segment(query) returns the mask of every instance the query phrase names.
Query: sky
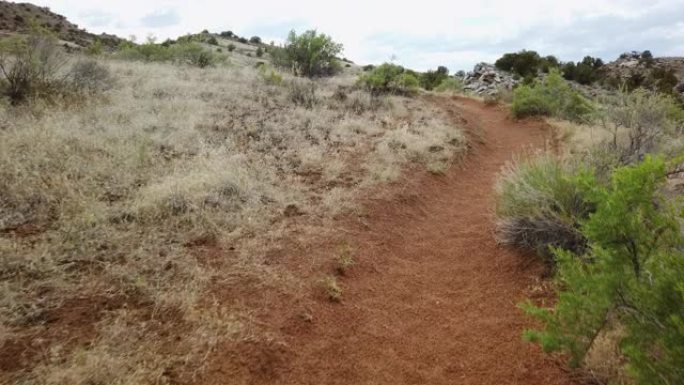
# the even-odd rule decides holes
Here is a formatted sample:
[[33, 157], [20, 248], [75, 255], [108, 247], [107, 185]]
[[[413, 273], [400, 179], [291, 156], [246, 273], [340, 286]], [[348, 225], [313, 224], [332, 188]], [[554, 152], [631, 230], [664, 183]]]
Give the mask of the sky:
[[344, 46], [344, 56], [360, 64], [375, 64], [390, 61], [421, 71], [444, 65], [452, 71], [469, 70], [478, 62], [493, 62], [504, 53], [528, 49], [533, 49], [544, 55], [554, 54], [564, 61], [577, 61], [588, 55], [600, 57], [608, 61], [614, 60], [622, 52], [648, 49], [656, 56], [684, 56], [684, 0], [479, 0], [422, 0], [409, 3], [395, 0], [349, 0], [345, 1], [281, 0], [238, 1], [202, 0], [187, 1], [175, 0], [35, 0], [36, 5], [46, 6], [93, 33], [107, 32], [123, 37], [136, 36], [139, 42], [152, 35], [161, 40], [207, 29], [212, 32], [231, 31], [243, 37], [260, 36], [264, 42], [282, 42], [291, 29], [301, 32], [312, 28], [329, 35]]

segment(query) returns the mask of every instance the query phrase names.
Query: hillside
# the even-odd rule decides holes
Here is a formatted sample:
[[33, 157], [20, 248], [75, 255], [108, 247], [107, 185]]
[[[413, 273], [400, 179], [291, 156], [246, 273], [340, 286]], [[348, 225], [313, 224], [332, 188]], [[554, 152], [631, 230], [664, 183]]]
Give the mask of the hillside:
[[[671, 96], [684, 94], [684, 58], [652, 58], [650, 51], [627, 53], [611, 64], [587, 55], [581, 62], [566, 62], [528, 50], [506, 54], [494, 64], [478, 63], [471, 72], [448, 73], [454, 57], [412, 63], [420, 72], [391, 61], [360, 66], [343, 57], [358, 48], [317, 30], [291, 31], [280, 40], [204, 28], [232, 22], [217, 6], [197, 8], [197, 16], [178, 8], [183, 23], [203, 31], [162, 40], [171, 29], [161, 27], [140, 41], [90, 33], [45, 7], [1, 1], [0, 6], [0, 385], [172, 385], [426, 384], [437, 385], [672, 385], [684, 379], [684, 231], [684, 114], [684, 107]], [[273, 37], [273, 32], [231, 19], [239, 27]], [[134, 3], [126, 20], [138, 20], [146, 6]], [[388, 8], [377, 14], [378, 24], [392, 11]], [[144, 36], [150, 26], [130, 31]], [[64, 7], [65, 16], [83, 11]]]
[[42, 7], [27, 3], [17, 3], [5, 1], [0, 1], [0, 37], [20, 33], [25, 33], [29, 31], [34, 24], [52, 32], [62, 41], [68, 43], [74, 48], [90, 46], [98, 38], [104, 46], [111, 47], [116, 47], [123, 40], [113, 35], [105, 34], [98, 35], [90, 33], [67, 20], [65, 16], [60, 15], [53, 12], [47, 7]]
[[[684, 94], [684, 57], [670, 57], [654, 58], [650, 60], [641, 59], [638, 54], [632, 53], [630, 54], [624, 54], [616, 60], [605, 65], [604, 70], [607, 75], [611, 77], [626, 81], [634, 77], [645, 79], [652, 77], [654, 73], [666, 74], [669, 78], [668, 85], [672, 84], [675, 88], [676, 92], [680, 94]], [[670, 74], [675, 76], [673, 78]]]

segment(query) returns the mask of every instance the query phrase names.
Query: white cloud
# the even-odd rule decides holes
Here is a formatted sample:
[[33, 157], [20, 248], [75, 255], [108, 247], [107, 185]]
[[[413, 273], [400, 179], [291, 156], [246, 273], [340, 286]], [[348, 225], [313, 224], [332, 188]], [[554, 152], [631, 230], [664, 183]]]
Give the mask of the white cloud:
[[[562, 2], [551, 0], [498, 0], [466, 1], [424, 0], [410, 5], [388, 0], [351, 0], [344, 2], [325, 2], [309, 0], [264, 0], [254, 3], [243, 1], [198, 0], [191, 2], [176, 0], [157, 1], [147, 0], [110, 0], [93, 2], [84, 0], [46, 0], [40, 2], [93, 32], [109, 32], [124, 36], [134, 35], [142, 37], [152, 34], [162, 39], [205, 29], [215, 31], [230, 30], [245, 36], [259, 35], [266, 41], [282, 39], [290, 28], [317, 28], [345, 45], [345, 56], [360, 63], [385, 61], [395, 54], [400, 63], [421, 70], [446, 64], [450, 69], [468, 68], [478, 61], [494, 59], [504, 52], [525, 48], [536, 49], [545, 54], [555, 54], [566, 60], [579, 60], [584, 54], [603, 55], [609, 60], [624, 50], [650, 49], [657, 55], [673, 55], [681, 52], [684, 30], [684, 0], [578, 0]], [[647, 28], [640, 28], [642, 21]], [[148, 15], [156, 15], [153, 21]]]

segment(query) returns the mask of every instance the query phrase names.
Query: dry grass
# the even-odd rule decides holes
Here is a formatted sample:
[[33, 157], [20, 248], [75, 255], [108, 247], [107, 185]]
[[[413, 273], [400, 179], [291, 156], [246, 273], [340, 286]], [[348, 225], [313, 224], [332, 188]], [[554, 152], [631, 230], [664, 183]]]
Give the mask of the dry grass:
[[584, 368], [595, 382], [603, 384], [614, 385], [635, 385], [635, 381], [628, 374], [625, 368], [625, 359], [620, 350], [620, 342], [625, 336], [625, 332], [624, 327], [618, 325], [600, 333], [594, 342], [584, 361]]
[[[377, 101], [361, 91], [345, 91], [346, 97], [333, 97], [341, 87], [349, 87], [355, 79], [349, 75], [316, 82], [316, 102], [306, 107], [291, 103], [286, 76], [282, 85], [266, 84], [255, 69], [238, 67], [202, 69], [160, 64], [108, 62], [117, 85], [104, 94], [105, 101], [74, 108], [47, 107], [36, 104], [19, 109], [0, 107], [0, 339], [30, 342], [43, 337], [42, 354], [29, 357], [22, 370], [6, 375], [17, 383], [104, 384], [186, 382], [203, 368], [197, 363], [221, 341], [244, 338], [245, 333], [256, 333], [250, 322], [250, 308], [225, 304], [207, 295], [212, 281], [233, 285], [274, 286], [286, 290], [301, 286], [289, 271], [263, 264], [262, 240], [281, 237], [288, 211], [309, 216], [316, 224], [358, 207], [353, 202], [359, 191], [398, 177], [404, 166], [413, 161], [431, 168], [445, 168], [465, 146], [462, 132], [448, 124], [441, 112], [421, 101], [395, 97]], [[201, 245], [220, 249], [228, 244], [239, 250], [212, 264], [197, 258]], [[64, 328], [65, 339], [45, 337], [51, 328]], [[64, 312], [76, 316], [72, 324], [60, 324]], [[79, 323], [95, 329], [84, 334]], [[84, 302], [83, 306], [74, 306], [73, 298]]]

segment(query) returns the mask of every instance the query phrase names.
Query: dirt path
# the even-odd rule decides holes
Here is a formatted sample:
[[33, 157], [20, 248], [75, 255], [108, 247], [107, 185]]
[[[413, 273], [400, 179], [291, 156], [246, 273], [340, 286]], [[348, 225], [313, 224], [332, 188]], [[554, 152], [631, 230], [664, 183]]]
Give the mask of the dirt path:
[[509, 119], [505, 111], [463, 98], [435, 98], [434, 102], [446, 109], [457, 123], [481, 133], [484, 145], [476, 145], [462, 166], [455, 167], [444, 176], [425, 176], [408, 184], [389, 201], [381, 200], [369, 203], [368, 218], [349, 225], [347, 238], [356, 250], [357, 265], [341, 280], [344, 290], [342, 303], [319, 301], [312, 312], [314, 321], [286, 330], [287, 354], [278, 359], [278, 369], [252, 383], [330, 385], [386, 384], [391, 385], [414, 384], [506, 384], [545, 385], [574, 383], [568, 374], [557, 362], [540, 352], [539, 347], [521, 341], [521, 332], [530, 322], [515, 305], [538, 283], [542, 268], [513, 251], [497, 247], [493, 233], [493, 184], [499, 168], [527, 145], [539, 145], [542, 140], [542, 124], [537, 122], [516, 122]]

